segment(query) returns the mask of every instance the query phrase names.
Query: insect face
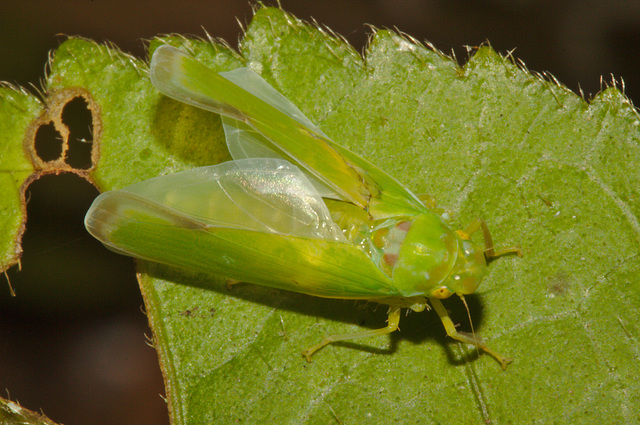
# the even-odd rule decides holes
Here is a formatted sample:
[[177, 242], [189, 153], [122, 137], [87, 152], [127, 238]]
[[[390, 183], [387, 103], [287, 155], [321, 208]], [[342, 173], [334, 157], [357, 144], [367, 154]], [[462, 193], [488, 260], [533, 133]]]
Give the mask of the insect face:
[[447, 298], [454, 294], [467, 294], [475, 292], [486, 271], [486, 261], [483, 248], [466, 239], [466, 234], [452, 231], [437, 214], [422, 214], [413, 220], [403, 242], [393, 270], [393, 276], [394, 284], [400, 289], [403, 296], [408, 297], [420, 295], [442, 299]]
[[434, 290], [430, 296], [442, 299], [447, 298], [453, 294], [463, 295], [473, 293], [476, 291], [487, 270], [483, 246], [475, 244], [471, 241], [458, 238], [459, 246], [457, 254], [456, 262], [450, 273], [445, 279], [440, 287]]

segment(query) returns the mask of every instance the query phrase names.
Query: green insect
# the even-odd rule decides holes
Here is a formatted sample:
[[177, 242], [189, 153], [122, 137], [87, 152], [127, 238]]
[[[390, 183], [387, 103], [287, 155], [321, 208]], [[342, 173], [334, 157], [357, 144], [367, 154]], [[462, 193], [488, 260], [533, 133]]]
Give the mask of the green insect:
[[[431, 303], [451, 338], [478, 347], [497, 359], [504, 369], [509, 362], [474, 335], [459, 333], [440, 300], [455, 294], [461, 297], [474, 292], [487, 271], [486, 260], [506, 252], [520, 253], [516, 247], [495, 253], [488, 230], [483, 220], [476, 220], [463, 231], [452, 231], [432, 201], [423, 201], [381, 169], [330, 140], [288, 100], [247, 67], [218, 74], [174, 47], [162, 46], [155, 51], [149, 70], [154, 87], [169, 97], [222, 115], [224, 130], [233, 161], [150, 179], [119, 190], [102, 193], [94, 202], [85, 219], [86, 229], [106, 246], [122, 254], [241, 281], [322, 297], [374, 301], [389, 306], [388, 325], [381, 329], [330, 337], [302, 352], [309, 362], [313, 353], [331, 342], [384, 335], [397, 330], [402, 307], [421, 312]], [[480, 229], [484, 236], [484, 247], [473, 242], [470, 237]]]

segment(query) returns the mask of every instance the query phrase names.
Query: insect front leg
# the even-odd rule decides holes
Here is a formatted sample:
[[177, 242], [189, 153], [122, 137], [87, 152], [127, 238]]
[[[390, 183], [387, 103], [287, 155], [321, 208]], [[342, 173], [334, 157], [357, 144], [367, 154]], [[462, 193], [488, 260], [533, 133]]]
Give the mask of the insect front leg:
[[488, 260], [503, 255], [511, 253], [515, 254], [519, 257], [523, 256], [521, 249], [516, 246], [503, 248], [499, 250], [495, 250], [490, 232], [484, 220], [480, 219], [476, 219], [463, 231], [460, 230], [456, 232], [465, 240], [470, 240], [472, 235], [481, 228], [485, 246], [485, 255]]
[[317, 351], [327, 345], [337, 341], [357, 339], [378, 336], [384, 335], [393, 332], [398, 329], [401, 307], [391, 306], [389, 312], [387, 324], [384, 328], [377, 329], [364, 332], [340, 335], [336, 335], [325, 338], [322, 342], [307, 349], [302, 352], [302, 355], [306, 357], [307, 361], [311, 363], [311, 356]]
[[504, 370], [512, 360], [501, 355], [489, 348], [480, 338], [463, 334], [457, 331], [454, 324], [445, 308], [440, 300], [436, 298], [430, 298], [430, 301], [442, 322], [448, 335], [452, 338], [458, 341], [476, 346], [492, 356], [500, 363]]
[[436, 201], [435, 197], [428, 194], [419, 194], [418, 197], [425, 207], [426, 207], [432, 212], [441, 216], [446, 221], [450, 220], [450, 215], [448, 211], [447, 211], [442, 207], [438, 207]]
[[428, 208], [432, 210], [436, 208], [437, 208], [436, 198], [431, 195], [424, 193], [418, 195], [418, 197], [423, 204]]

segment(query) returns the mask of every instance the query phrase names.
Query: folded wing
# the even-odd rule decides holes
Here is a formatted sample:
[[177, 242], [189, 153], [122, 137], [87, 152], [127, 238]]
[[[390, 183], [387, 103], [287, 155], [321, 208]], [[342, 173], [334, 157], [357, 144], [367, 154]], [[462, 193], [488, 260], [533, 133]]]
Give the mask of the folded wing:
[[251, 70], [242, 68], [220, 74], [216, 73], [172, 46], [160, 46], [152, 57], [150, 73], [153, 84], [164, 94], [186, 103], [218, 113], [229, 118], [223, 120], [230, 150], [235, 159], [254, 157], [281, 157], [297, 165], [327, 189], [322, 189], [318, 184], [314, 183], [322, 196], [338, 198], [353, 203], [366, 210], [376, 219], [398, 214], [408, 214], [425, 209], [417, 197], [390, 176], [369, 162], [334, 143], [301, 113], [299, 109]]
[[104, 192], [94, 202], [85, 219], [85, 224], [90, 233], [111, 249], [119, 253], [190, 270], [219, 275], [238, 280], [324, 297], [374, 299], [398, 295], [391, 281], [369, 258], [366, 253], [348, 241], [333, 221], [325, 204], [305, 175], [294, 165], [279, 159], [245, 159], [207, 167], [198, 168], [141, 182], [120, 190]]

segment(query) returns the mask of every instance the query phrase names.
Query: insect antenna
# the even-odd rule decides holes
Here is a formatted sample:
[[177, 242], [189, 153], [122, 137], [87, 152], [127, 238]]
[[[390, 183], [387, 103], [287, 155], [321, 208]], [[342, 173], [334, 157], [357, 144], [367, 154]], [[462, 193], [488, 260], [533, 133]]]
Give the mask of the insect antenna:
[[[468, 319], [471, 327], [472, 336], [474, 340], [476, 340], [476, 336], [472, 320], [470, 315], [470, 311], [467, 303], [465, 298], [463, 294], [458, 294], [462, 301], [464, 305], [467, 312]], [[476, 344], [476, 351], [480, 352], [479, 351], [478, 346]]]

